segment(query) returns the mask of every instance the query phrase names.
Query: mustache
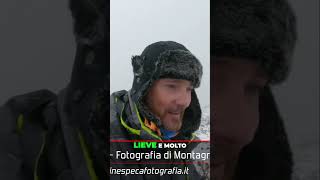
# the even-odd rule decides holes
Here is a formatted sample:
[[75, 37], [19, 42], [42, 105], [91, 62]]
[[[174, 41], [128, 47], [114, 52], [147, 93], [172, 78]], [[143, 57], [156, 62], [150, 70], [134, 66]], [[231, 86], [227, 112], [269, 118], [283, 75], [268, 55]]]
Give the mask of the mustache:
[[177, 107], [172, 107], [167, 109], [167, 112], [176, 114], [179, 113], [183, 113], [185, 110], [186, 109], [181, 106], [175, 106]]

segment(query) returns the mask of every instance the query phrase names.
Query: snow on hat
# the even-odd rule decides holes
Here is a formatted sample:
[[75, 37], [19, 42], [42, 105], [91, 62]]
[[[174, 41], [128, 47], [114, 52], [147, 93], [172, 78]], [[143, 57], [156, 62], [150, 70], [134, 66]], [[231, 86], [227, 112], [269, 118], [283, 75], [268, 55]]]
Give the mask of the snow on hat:
[[134, 74], [134, 80], [132, 88], [132, 94], [139, 93], [136, 91], [140, 91], [139, 98], [142, 98], [155, 80], [162, 78], [168, 78], [189, 80], [195, 88], [199, 87], [200, 85], [202, 74], [202, 66], [198, 59], [187, 49], [182, 45], [178, 43], [171, 41], [161, 41], [152, 44], [146, 47], [140, 56], [134, 56], [132, 59], [132, 63]]
[[[159, 41], [161, 42], [156, 42], [146, 47], [140, 56], [132, 56], [132, 63], [134, 75], [134, 79], [132, 87], [130, 91], [131, 97], [136, 104], [141, 114], [149, 120], [154, 122], [159, 127], [163, 126], [160, 120], [156, 118], [143, 101], [143, 99], [154, 82], [159, 79], [164, 78], [168, 78], [189, 80], [195, 88], [199, 87], [200, 85], [202, 74], [202, 66], [198, 59], [185, 47], [177, 42], [169, 41]], [[191, 98], [191, 102], [189, 106], [186, 110], [182, 127], [182, 134], [189, 134], [199, 128], [201, 117], [201, 108], [195, 91], [192, 89]]]

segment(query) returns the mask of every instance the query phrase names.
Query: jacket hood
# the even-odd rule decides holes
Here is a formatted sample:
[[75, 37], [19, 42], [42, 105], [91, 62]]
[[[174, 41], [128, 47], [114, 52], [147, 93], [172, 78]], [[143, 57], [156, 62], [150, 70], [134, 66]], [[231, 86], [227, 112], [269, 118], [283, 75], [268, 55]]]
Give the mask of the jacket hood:
[[[130, 95], [130, 91], [123, 90], [112, 93], [110, 100], [110, 119], [112, 128], [110, 134], [112, 137], [112, 139], [123, 138], [121, 134], [127, 134], [129, 131], [130, 139], [136, 139], [153, 140], [166, 139], [159, 135], [155, 129], [150, 128], [145, 122], [142, 115], [141, 111], [137, 108], [136, 104], [132, 99]], [[187, 111], [189, 113], [184, 118], [184, 122], [183, 126], [179, 132], [175, 137], [171, 138], [173, 140], [193, 140], [198, 138], [192, 133], [198, 129], [198, 124], [200, 121], [201, 112], [198, 112], [199, 104], [194, 104], [188, 108], [194, 108]], [[190, 147], [194, 148], [197, 143], [192, 142]], [[126, 131], [122, 130], [126, 128]], [[198, 102], [197, 101], [192, 102]]]
[[69, 6], [73, 18], [74, 32], [76, 39], [76, 53], [71, 76], [67, 89], [66, 102], [66, 108], [68, 111], [72, 111], [72, 107], [76, 106], [86, 99], [93, 99], [98, 96], [99, 92], [104, 92], [108, 94], [109, 90], [109, 72], [107, 54], [107, 42], [109, 38], [109, 35], [107, 27], [107, 15], [109, 11], [107, 0], [69, 0]]
[[[160, 120], [156, 118], [143, 101], [143, 99], [154, 82], [155, 81], [162, 78], [169, 78], [189, 80], [195, 88], [199, 87], [202, 75], [202, 66], [198, 59], [187, 49], [181, 44], [171, 41], [161, 41], [152, 44], [145, 48], [145, 49], [140, 56], [133, 56], [132, 63], [134, 75], [134, 79], [132, 87], [130, 91], [132, 100], [135, 102], [142, 116], [155, 123], [159, 128], [163, 127]], [[195, 90], [192, 90], [191, 102], [189, 107], [186, 110], [184, 115], [183, 124], [180, 133], [191, 133], [198, 129], [201, 121], [201, 110]]]
[[95, 169], [100, 169], [96, 172], [104, 172], [105, 156], [107, 153], [105, 138], [108, 137], [107, 132], [107, 115], [109, 107], [108, 103], [109, 91], [109, 72], [107, 54], [107, 41], [109, 44], [109, 35], [107, 27], [107, 14], [109, 14], [108, 2], [104, 0], [69, 0], [69, 6], [73, 19], [74, 31], [76, 43], [76, 52], [72, 71], [71, 78], [63, 94], [64, 100], [63, 109], [71, 126], [80, 130], [83, 134], [86, 144], [90, 145], [89, 150], [92, 154], [92, 158], [95, 165]]

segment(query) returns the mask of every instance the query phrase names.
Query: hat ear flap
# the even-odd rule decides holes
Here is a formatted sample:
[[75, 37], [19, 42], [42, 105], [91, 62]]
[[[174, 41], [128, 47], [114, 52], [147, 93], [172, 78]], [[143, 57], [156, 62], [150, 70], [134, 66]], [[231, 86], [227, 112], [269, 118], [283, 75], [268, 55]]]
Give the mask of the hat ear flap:
[[191, 133], [199, 129], [201, 121], [201, 117], [202, 113], [198, 98], [196, 94], [195, 90], [192, 90], [191, 95], [191, 101], [189, 107], [185, 110], [184, 115], [183, 124], [181, 130], [182, 133], [187, 134]]
[[239, 156], [238, 165], [236, 169], [236, 180], [256, 180], [254, 179], [267, 180], [271, 179], [276, 180], [291, 180], [292, 167], [293, 165], [292, 154], [283, 121], [277, 108], [276, 103], [272, 94], [270, 87], [267, 87], [265, 91], [261, 94], [259, 107], [260, 111], [260, 123], [254, 138], [252, 142], [243, 149]]

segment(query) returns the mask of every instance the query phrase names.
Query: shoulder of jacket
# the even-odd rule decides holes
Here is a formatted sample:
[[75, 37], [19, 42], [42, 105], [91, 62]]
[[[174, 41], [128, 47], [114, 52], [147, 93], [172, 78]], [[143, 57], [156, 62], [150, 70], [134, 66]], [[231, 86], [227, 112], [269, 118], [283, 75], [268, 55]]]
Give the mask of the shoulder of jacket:
[[[23, 122], [26, 117], [34, 122], [36, 122], [45, 125], [47, 129], [49, 125], [48, 119], [46, 118], [56, 114], [55, 108], [56, 102], [56, 94], [48, 90], [45, 89], [36, 91], [24, 94], [15, 96], [9, 99], [0, 109], [0, 118], [9, 123], [7, 123], [12, 131], [12, 128], [17, 129], [22, 128]], [[40, 119], [44, 119], [44, 121], [39, 122]], [[46, 114], [50, 114], [49, 116]], [[45, 118], [38, 118], [43, 117]]]
[[56, 94], [48, 90], [45, 89], [41, 90], [35, 91], [28, 93], [24, 94], [15, 96], [9, 99], [4, 105], [9, 107], [14, 111], [16, 111], [26, 113], [30, 112], [38, 108], [43, 105], [48, 103], [51, 101], [56, 100]]
[[113, 92], [110, 97], [110, 104], [117, 103], [118, 101], [122, 101], [122, 102], [126, 101], [125, 94], [126, 96], [128, 92], [125, 90], [120, 90], [122, 91]]
[[[51, 128], [55, 126], [55, 122], [57, 122], [56, 99], [56, 95], [48, 90], [40, 90], [12, 97], [2, 106], [0, 108], [0, 116], [1, 122], [0, 131], [1, 135], [0, 142], [0, 160], [9, 163], [8, 168], [11, 168], [10, 171], [6, 171], [0, 174], [1, 177], [5, 176], [14, 176], [27, 169], [33, 169], [36, 174], [40, 173], [39, 168], [40, 159], [44, 152], [44, 148], [47, 143], [47, 133]], [[11, 169], [15, 169], [17, 171], [11, 171]], [[23, 167], [20, 165], [23, 163]]]
[[126, 102], [128, 102], [127, 95], [127, 91], [125, 90], [120, 90], [122, 91], [118, 91], [111, 94], [110, 99], [110, 120], [111, 122], [119, 118], [120, 115]]

